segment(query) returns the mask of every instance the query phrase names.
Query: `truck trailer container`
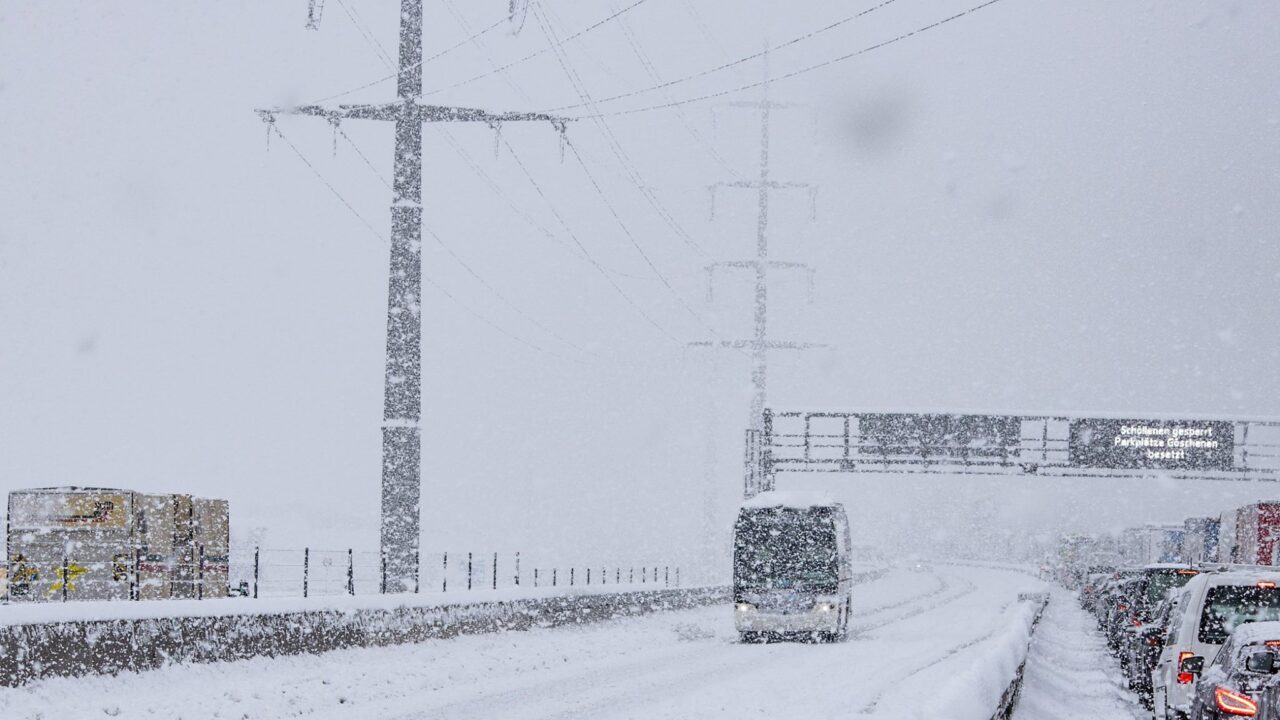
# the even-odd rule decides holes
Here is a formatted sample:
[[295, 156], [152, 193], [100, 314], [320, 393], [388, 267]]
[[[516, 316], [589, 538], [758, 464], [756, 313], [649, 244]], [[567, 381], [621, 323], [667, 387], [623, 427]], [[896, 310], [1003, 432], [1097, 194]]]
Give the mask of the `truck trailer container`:
[[1276, 546], [1280, 539], [1280, 501], [1270, 501], [1247, 505], [1236, 509], [1234, 562], [1251, 565], [1280, 565], [1280, 556]]
[[227, 501], [179, 495], [153, 495], [118, 489], [62, 487], [14, 491], [9, 494], [7, 536], [9, 599], [14, 602], [86, 600], [133, 600], [179, 598], [225, 597], [228, 592], [227, 566], [229, 517]]
[[1185, 519], [1183, 528], [1182, 562], [1193, 563], [1214, 562], [1218, 561], [1218, 544], [1220, 520], [1216, 517], [1196, 517]]

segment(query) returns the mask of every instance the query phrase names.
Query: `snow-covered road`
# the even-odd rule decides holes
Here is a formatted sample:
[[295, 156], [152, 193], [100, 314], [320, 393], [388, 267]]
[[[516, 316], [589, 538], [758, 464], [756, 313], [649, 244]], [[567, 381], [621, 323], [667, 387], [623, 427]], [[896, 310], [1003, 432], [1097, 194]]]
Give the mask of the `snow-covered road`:
[[663, 718], [710, 718], [973, 717], [972, 708], [938, 706], [950, 686], [985, 659], [984, 645], [1009, 625], [1018, 592], [1044, 587], [1026, 574], [985, 568], [940, 565], [919, 571], [896, 570], [855, 590], [854, 636], [847, 643], [832, 645], [785, 643], [746, 645], [737, 643], [729, 607], [706, 608], [574, 627], [462, 637], [407, 646], [336, 651], [322, 655], [175, 667], [140, 674], [45, 681], [24, 688], [0, 690], [0, 718], [217, 718], [400, 719]]

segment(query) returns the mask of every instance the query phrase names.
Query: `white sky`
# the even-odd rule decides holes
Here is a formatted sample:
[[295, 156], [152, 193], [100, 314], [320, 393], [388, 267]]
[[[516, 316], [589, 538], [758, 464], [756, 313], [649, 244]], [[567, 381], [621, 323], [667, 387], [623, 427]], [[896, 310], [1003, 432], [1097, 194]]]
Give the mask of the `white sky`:
[[[775, 338], [832, 342], [834, 350], [774, 357], [772, 406], [1279, 415], [1280, 381], [1280, 55], [1276, 3], [1004, 0], [976, 14], [857, 58], [774, 85], [773, 96], [805, 106], [776, 116], [774, 177], [819, 184], [816, 223], [800, 195], [775, 198], [774, 257], [817, 267], [813, 305], [800, 276], [780, 278], [773, 291]], [[389, 74], [372, 44], [395, 53], [394, 0], [329, 0], [319, 32], [303, 30], [307, 3], [0, 2], [0, 490], [64, 483], [228, 496], [237, 534], [262, 526], [273, 546], [376, 547], [387, 248], [277, 137], [270, 143], [253, 109], [315, 100]], [[577, 237], [661, 333], [571, 248], [573, 241], [487, 128], [447, 128], [502, 193], [497, 196], [434, 126], [426, 130], [426, 223], [518, 313], [427, 239], [424, 272], [457, 300], [424, 286], [424, 550], [515, 549], [573, 558], [665, 561], [699, 538], [711, 466], [718, 506], [728, 508], [740, 490], [740, 439], [749, 393], [746, 359], [685, 348], [684, 342], [749, 331], [748, 278], [727, 270], [708, 305], [702, 266], [753, 252], [754, 199], [726, 190], [709, 218], [707, 185], [755, 172], [758, 131], [750, 111], [704, 103], [572, 124], [569, 133], [630, 231], [672, 288], [657, 279], [547, 126], [507, 127], [503, 132]], [[1182, 516], [1278, 492], [1249, 486], [1005, 488], [980, 481], [828, 480], [886, 528], [913, 520], [891, 510], [905, 500], [954, 507], [998, 506], [1000, 520], [1035, 527], [1101, 527]], [[875, 3], [651, 0], [622, 16], [641, 51], [663, 79], [679, 78], [817, 29]], [[778, 76], [889, 39], [974, 5], [976, 0], [902, 0], [772, 56]], [[282, 118], [279, 128], [364, 220], [386, 237], [389, 192], [351, 146], [314, 118]], [[580, 102], [552, 53], [495, 76], [431, 96], [430, 101], [502, 109], [542, 109]], [[596, 98], [653, 84], [616, 20], [566, 47], [567, 60]], [[446, 87], [546, 45], [533, 17], [520, 35], [496, 31], [426, 66], [426, 88]], [[756, 82], [763, 70], [757, 61], [602, 109], [646, 106]], [[611, 14], [622, 3], [542, 1], [561, 36]], [[343, 128], [383, 178], [390, 176], [390, 129], [353, 122]], [[467, 37], [445, 3], [428, 0], [427, 56]], [[505, 1], [452, 2], [474, 31], [500, 19]], [[606, 140], [613, 135], [657, 202], [645, 200]], [[383, 82], [334, 102], [388, 100], [394, 87]], [[930, 512], [963, 528], [973, 514]]]

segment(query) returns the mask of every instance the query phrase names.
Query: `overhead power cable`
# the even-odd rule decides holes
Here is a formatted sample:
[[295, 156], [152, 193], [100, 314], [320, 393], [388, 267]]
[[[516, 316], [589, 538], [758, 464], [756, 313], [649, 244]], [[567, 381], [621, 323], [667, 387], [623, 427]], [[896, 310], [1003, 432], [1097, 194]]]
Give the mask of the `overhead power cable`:
[[[667, 226], [688, 246], [695, 252], [706, 257], [706, 252], [675, 219], [658, 200], [606, 121], [601, 117], [592, 117], [593, 121], [606, 139], [606, 143], [632, 183]], [[570, 64], [566, 53], [559, 47], [558, 38], [550, 21], [540, 5], [532, 9], [535, 20], [555, 51], [558, 62], [578, 97], [588, 104], [592, 103], [591, 96], [582, 78]]]
[[605, 268], [595, 261], [584, 245], [568, 224], [562, 215], [523, 162], [509, 141], [504, 136], [501, 141], [537, 193], [547, 204], [551, 212], [583, 255], [602, 276], [611, 287], [642, 317], [661, 334], [673, 342], [679, 344], [679, 340], [658, 323], [625, 291], [617, 283]]
[[[598, 354], [580, 346], [548, 327], [525, 311], [486, 280], [461, 257], [433, 230], [424, 226], [424, 230], [440, 245], [450, 257], [490, 293], [516, 313], [551, 337], [580, 352], [599, 358]], [[338, 131], [371, 171], [389, 190], [392, 186], [370, 161], [351, 137], [338, 127]]]
[[385, 49], [353, 11], [343, 0], [337, 0], [339, 5], [374, 53], [388, 70], [394, 70], [395, 64]]
[[[514, 61], [458, 82], [422, 93], [423, 96], [428, 96], [467, 85], [477, 81], [507, 70], [556, 49], [560, 45], [550, 45]], [[591, 32], [642, 5], [649, 0], [636, 0], [635, 2], [560, 41], [561, 45], [571, 42]]]
[[477, 177], [517, 215], [540, 234], [553, 242], [574, 259], [589, 265], [595, 265], [614, 275], [631, 279], [652, 280], [649, 275], [642, 276], [613, 268], [583, 253], [537, 220], [518, 204], [471, 155], [453, 136], [442, 123], [438, 128], [447, 143]]
[[[507, 20], [503, 18], [470, 36], [435, 54], [424, 59], [420, 62], [405, 68], [406, 71], [422, 66], [444, 56], [502, 26]], [[318, 105], [337, 98], [346, 96], [379, 84], [395, 79], [399, 76], [399, 72], [392, 72], [391, 74], [380, 77], [358, 86], [319, 99], [307, 104]]]
[[[895, 44], [960, 19], [996, 4], [1002, 0], [988, 0], [961, 12], [879, 43], [874, 44], [853, 52], [771, 78], [768, 82], [774, 83], [792, 78], [852, 59]], [[756, 81], [739, 86], [698, 96], [644, 107], [608, 112], [599, 112], [574, 116], [577, 119], [621, 116], [672, 108], [692, 103], [710, 100], [763, 86], [766, 81]]]
[[[513, 341], [537, 351], [571, 362], [581, 362], [542, 347], [503, 328], [459, 299], [427, 274], [421, 273], [422, 280], [434, 288], [468, 314], [488, 326], [495, 331]], [[390, 246], [389, 242], [323, 175], [301, 151], [273, 122], [270, 128], [294, 153], [323, 185], [368, 229], [370, 233], [385, 245]], [[424, 226], [424, 230], [438, 239], [434, 232]]]
[[568, 146], [582, 168], [590, 183], [624, 234], [638, 253], [660, 281], [686, 312], [713, 335], [720, 339], [713, 326], [694, 310], [675, 289], [648, 255], [616, 209], [604, 191], [590, 171], [574, 143], [567, 141]]
[[[819, 29], [807, 33], [761, 51], [708, 69], [672, 80], [663, 82], [647, 87], [595, 100], [595, 104], [611, 102], [636, 96], [663, 89], [714, 74], [763, 57], [768, 54], [804, 42], [861, 18], [897, 1], [895, 0], [884, 0], [877, 5], [841, 19]], [[561, 106], [549, 112], [574, 109], [588, 105], [586, 102]]]

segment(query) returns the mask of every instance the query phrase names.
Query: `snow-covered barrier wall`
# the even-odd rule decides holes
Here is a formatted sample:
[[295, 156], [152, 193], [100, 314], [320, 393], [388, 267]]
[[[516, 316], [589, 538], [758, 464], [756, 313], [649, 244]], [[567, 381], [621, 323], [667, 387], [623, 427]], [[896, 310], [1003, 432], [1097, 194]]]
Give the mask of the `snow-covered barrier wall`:
[[[471, 634], [566, 625], [728, 602], [729, 590], [724, 587], [613, 591], [543, 592], [521, 598], [499, 590], [491, 598], [460, 602], [441, 596], [381, 596], [345, 599], [332, 607], [314, 607], [319, 603], [275, 603], [265, 608], [259, 603], [233, 600], [196, 603], [136, 603], [94, 603], [36, 608], [49, 617], [8, 615], [13, 606], [0, 610], [0, 659], [0, 685], [15, 686], [47, 677], [103, 674], [154, 669], [170, 663], [227, 661], [262, 656], [281, 656], [316, 653], [343, 648], [393, 645]], [[96, 620], [58, 616], [93, 611], [85, 605], [95, 605], [104, 610]]]
[[1016, 603], [1011, 603], [1001, 624], [989, 634], [956, 649], [955, 659], [962, 662], [948, 662], [946, 676], [926, 697], [921, 706], [898, 716], [906, 718], [947, 718], [951, 720], [1009, 720], [1012, 716], [1020, 693], [1025, 665], [1033, 635], [1049, 599], [1047, 592], [1021, 593]]

